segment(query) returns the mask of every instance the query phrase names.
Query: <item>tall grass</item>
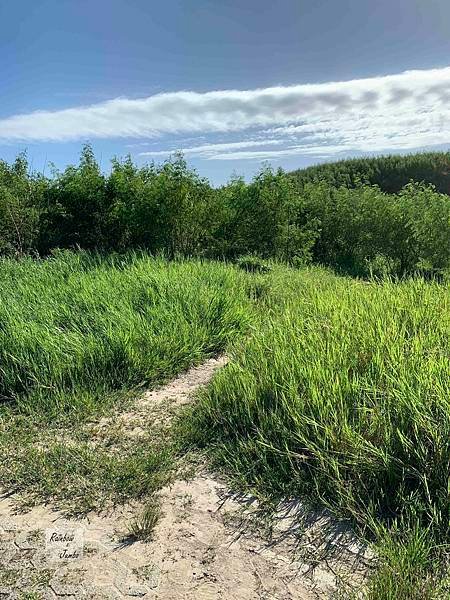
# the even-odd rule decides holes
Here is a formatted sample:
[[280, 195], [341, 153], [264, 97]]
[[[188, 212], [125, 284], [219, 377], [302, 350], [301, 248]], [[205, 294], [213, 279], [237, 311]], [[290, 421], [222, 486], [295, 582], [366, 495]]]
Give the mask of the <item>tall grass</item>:
[[147, 427], [142, 438], [133, 439], [106, 428], [93, 436], [91, 427], [108, 411], [120, 411], [123, 404], [143, 386], [152, 388], [207, 357], [223, 351], [231, 340], [246, 330], [252, 318], [252, 282], [247, 282], [245, 272], [219, 264], [196, 261], [171, 261], [135, 253], [105, 257], [95, 254], [59, 252], [47, 260], [1, 260], [0, 265], [0, 484], [2, 491], [19, 491], [27, 502], [50, 500], [69, 511], [82, 512], [101, 508], [108, 504], [152, 495], [171, 478], [176, 467], [172, 440], [160, 432], [150, 408]]
[[208, 356], [222, 351], [230, 339], [245, 327], [249, 317], [245, 307], [249, 302], [243, 282], [244, 275], [223, 265], [197, 262], [171, 262], [135, 254], [104, 259], [99, 256], [64, 252], [51, 259], [40, 261], [25, 259], [18, 261], [4, 260], [0, 262], [0, 399], [12, 402], [17, 409], [58, 418], [69, 410], [71, 416], [97, 410], [112, 391], [141, 385], [154, 386]]
[[[40, 497], [78, 498], [88, 510], [107, 497], [121, 500], [155, 493], [165, 482], [174, 462], [167, 440], [155, 441], [150, 436], [132, 447], [125, 441], [112, 453], [107, 440], [95, 448], [77, 422], [98, 414], [127, 390], [161, 383], [192, 364], [232, 346], [231, 360], [185, 416], [179, 432], [187, 443], [208, 447], [216, 463], [247, 487], [271, 497], [296, 494], [315, 505], [326, 505], [340, 516], [351, 518], [365, 536], [377, 543], [380, 565], [365, 592], [373, 600], [433, 599], [449, 597], [448, 567], [450, 524], [450, 285], [420, 280], [365, 282], [339, 277], [322, 268], [296, 270], [274, 265], [241, 264], [241, 269], [221, 263], [156, 259], [142, 254], [102, 256], [62, 252], [47, 260], [0, 261], [0, 482], [9, 489], [33, 489]], [[71, 444], [64, 444], [51, 427], [55, 422], [66, 432], [73, 424]]]
[[273, 288], [279, 292], [269, 298], [260, 327], [256, 327], [231, 362], [216, 378], [189, 418], [190, 437], [198, 443], [214, 447], [216, 459], [245, 484], [272, 495], [298, 494], [316, 504], [325, 504], [341, 516], [351, 517], [369, 537], [382, 541], [384, 565], [372, 583], [372, 598], [433, 598], [450, 533], [450, 372], [449, 357], [450, 327], [450, 287], [418, 280], [365, 284], [317, 270], [297, 272], [280, 272]]

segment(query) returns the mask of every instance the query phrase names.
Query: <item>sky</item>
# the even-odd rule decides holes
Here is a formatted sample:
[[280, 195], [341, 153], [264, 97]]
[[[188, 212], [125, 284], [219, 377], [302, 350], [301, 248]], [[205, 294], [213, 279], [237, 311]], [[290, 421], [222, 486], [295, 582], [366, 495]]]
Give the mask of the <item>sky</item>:
[[130, 154], [137, 164], [165, 160], [173, 151], [182, 150], [190, 165], [217, 186], [225, 182], [233, 172], [249, 178], [266, 162], [290, 170], [316, 163], [360, 155], [450, 148], [450, 0], [221, 0], [31, 0], [2, 1], [0, 5], [0, 159], [11, 161], [24, 148], [34, 170], [47, 172], [53, 162], [60, 169], [77, 162], [82, 143], [90, 142], [103, 169], [108, 170], [111, 157]]

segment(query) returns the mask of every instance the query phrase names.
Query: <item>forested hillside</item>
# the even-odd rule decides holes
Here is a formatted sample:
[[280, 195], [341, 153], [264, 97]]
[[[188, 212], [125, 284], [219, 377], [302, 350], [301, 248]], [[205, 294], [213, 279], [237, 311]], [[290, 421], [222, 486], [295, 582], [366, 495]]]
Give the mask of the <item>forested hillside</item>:
[[30, 172], [25, 155], [20, 155], [12, 165], [0, 160], [0, 254], [11, 256], [30, 254], [45, 256], [56, 248], [74, 248], [121, 251], [139, 249], [168, 255], [197, 256], [233, 260], [240, 256], [250, 254], [263, 258], [273, 258], [293, 264], [320, 263], [358, 276], [377, 275], [403, 276], [418, 272], [440, 276], [450, 265], [450, 196], [439, 192], [447, 191], [447, 168], [450, 163], [450, 154], [427, 154], [348, 161], [314, 167], [291, 174], [265, 167], [248, 183], [236, 176], [217, 190], [187, 165], [180, 154], [165, 162], [137, 167], [129, 157], [124, 160], [113, 159], [111, 171], [106, 175], [101, 170], [89, 145], [82, 149], [79, 163], [49, 177]]
[[296, 182], [302, 186], [306, 184], [321, 181], [325, 181], [333, 186], [355, 187], [362, 183], [379, 186], [382, 190], [388, 193], [397, 193], [407, 184], [411, 181], [428, 183], [434, 185], [439, 192], [450, 194], [450, 152], [432, 152], [405, 155], [389, 155], [371, 158], [357, 158], [322, 164], [295, 171], [292, 174]]

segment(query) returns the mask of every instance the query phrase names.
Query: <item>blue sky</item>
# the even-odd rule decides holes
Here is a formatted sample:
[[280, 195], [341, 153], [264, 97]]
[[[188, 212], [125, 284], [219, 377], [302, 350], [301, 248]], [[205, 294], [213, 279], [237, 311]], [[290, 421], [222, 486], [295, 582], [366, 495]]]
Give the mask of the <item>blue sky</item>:
[[130, 153], [139, 165], [150, 160], [163, 160], [171, 150], [183, 149], [189, 162], [217, 185], [225, 181], [233, 171], [250, 177], [265, 160], [288, 169], [362, 153], [407, 152], [422, 148], [450, 148], [450, 0], [306, 0], [269, 2], [265, 0], [168, 0], [161, 2], [138, 0], [18, 0], [0, 3], [0, 157], [10, 161], [25, 147], [34, 168], [40, 170], [51, 161], [61, 168], [76, 161], [82, 143], [90, 140], [104, 169], [108, 169], [110, 156]]

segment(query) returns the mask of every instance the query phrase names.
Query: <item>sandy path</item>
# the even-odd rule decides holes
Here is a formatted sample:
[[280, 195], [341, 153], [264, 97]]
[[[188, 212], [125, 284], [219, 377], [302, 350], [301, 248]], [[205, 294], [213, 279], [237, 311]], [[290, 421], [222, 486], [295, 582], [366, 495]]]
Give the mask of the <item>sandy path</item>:
[[[17, 514], [13, 497], [0, 499], [0, 598], [55, 599], [107, 599], [137, 597], [172, 600], [295, 599], [332, 598], [342, 578], [358, 581], [364, 572], [367, 554], [346, 529], [326, 516], [304, 513], [300, 504], [292, 503], [280, 507], [272, 523], [273, 531], [269, 537], [255, 519], [256, 503], [250, 499], [233, 497], [228, 488], [205, 472], [188, 481], [178, 481], [161, 492], [163, 514], [155, 529], [152, 542], [121, 542], [130, 520], [141, 507], [133, 503], [109, 514], [91, 514], [81, 520], [63, 518], [63, 514], [45, 506], [38, 506], [24, 514]], [[141, 435], [142, 425], [150, 412], [163, 420], [180, 405], [187, 402], [199, 387], [208, 383], [216, 370], [225, 364], [225, 358], [209, 360], [199, 367], [190, 370], [162, 388], [146, 394], [128, 411], [113, 422], [127, 435]], [[112, 425], [109, 419], [103, 419], [97, 426], [97, 432]], [[36, 595], [20, 596], [21, 592], [35, 592]]]

